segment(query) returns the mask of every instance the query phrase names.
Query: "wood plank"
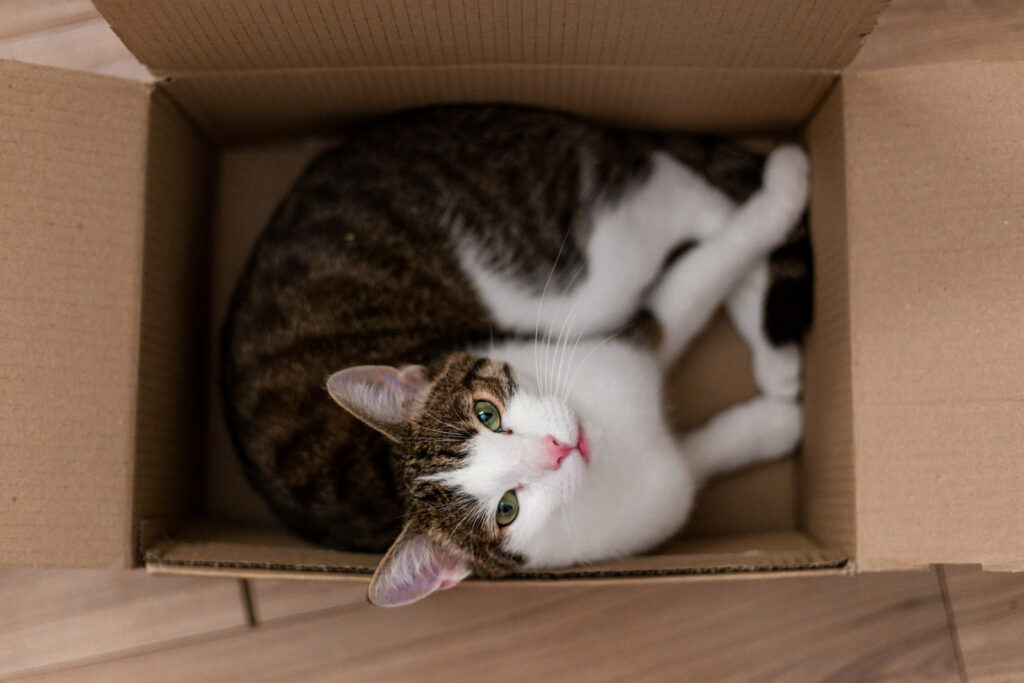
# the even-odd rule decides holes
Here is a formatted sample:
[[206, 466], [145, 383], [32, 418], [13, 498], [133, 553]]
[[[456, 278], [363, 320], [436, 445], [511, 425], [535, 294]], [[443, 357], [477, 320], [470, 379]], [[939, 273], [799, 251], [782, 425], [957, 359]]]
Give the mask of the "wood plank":
[[152, 75], [131, 54], [101, 17], [51, 28], [40, 32], [21, 35], [0, 40], [0, 58], [117, 76], [142, 81], [153, 81]]
[[945, 578], [968, 680], [974, 683], [1002, 681], [1024, 681], [1024, 574], [988, 573], [972, 566], [946, 566]]
[[0, 4], [0, 39], [48, 30], [74, 23], [98, 18], [100, 16], [90, 0], [63, 0], [59, 2], [52, 0], [3, 0]]
[[264, 580], [249, 580], [255, 619], [260, 624], [275, 619], [345, 606], [366, 603], [368, 581]]
[[740, 582], [599, 587], [497, 586], [464, 585], [407, 608], [387, 610], [363, 604], [274, 621], [245, 633], [48, 674], [44, 679], [61, 681], [160, 680], [335, 681], [344, 680], [491, 681], [572, 680], [620, 681], [677, 680], [684, 674], [691, 680], [741, 681], [758, 680], [959, 680], [939, 587], [934, 573], [900, 573], [839, 577]]
[[84, 659], [110, 656], [131, 649], [247, 625], [237, 580], [151, 577], [140, 571], [76, 570], [2, 570], [0, 578], [0, 676], [46, 667], [65, 666]]
[[1024, 59], [1024, 4], [1018, 0], [895, 0], [881, 16], [877, 27], [869, 36], [851, 65], [852, 69], [872, 69], [928, 63], [970, 60]]

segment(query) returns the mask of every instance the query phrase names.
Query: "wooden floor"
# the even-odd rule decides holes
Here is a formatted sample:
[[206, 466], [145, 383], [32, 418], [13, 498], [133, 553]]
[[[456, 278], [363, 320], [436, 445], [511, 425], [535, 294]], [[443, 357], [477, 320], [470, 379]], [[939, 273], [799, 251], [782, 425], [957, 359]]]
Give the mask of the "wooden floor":
[[[624, 681], [668, 680], [787, 681], [1024, 681], [1024, 575], [984, 574], [976, 568], [944, 566], [925, 572], [842, 577], [596, 587], [482, 587], [468, 584], [410, 608], [394, 611], [371, 608], [363, 602], [365, 585], [152, 577], [140, 572], [9, 570], [0, 572], [0, 678], [79, 681], [256, 680], [546, 681], [551, 680]], [[1024, 3], [1020, 0], [896, 0], [854, 64], [866, 68], [958, 58], [1024, 58]], [[0, 56], [145, 80], [149, 73], [125, 50], [87, 0], [0, 0]]]

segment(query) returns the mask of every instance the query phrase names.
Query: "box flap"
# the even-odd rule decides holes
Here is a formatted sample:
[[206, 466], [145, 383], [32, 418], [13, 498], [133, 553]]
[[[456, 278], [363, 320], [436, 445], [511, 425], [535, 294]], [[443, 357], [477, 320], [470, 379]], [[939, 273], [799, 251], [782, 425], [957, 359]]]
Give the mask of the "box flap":
[[994, 567], [1024, 569], [1024, 191], [1024, 62], [979, 62], [918, 66], [843, 76], [842, 86], [847, 128], [846, 156], [853, 425], [858, 565], [868, 569], [884, 569], [935, 563], [979, 563]]
[[140, 83], [0, 60], [0, 244], [0, 441], [0, 566], [126, 566], [133, 561], [131, 518], [144, 214], [144, 193], [149, 89]]
[[302, 136], [337, 133], [340, 126], [358, 119], [399, 109], [438, 104], [473, 102], [509, 103], [560, 109], [618, 124], [636, 127], [738, 132], [793, 131], [809, 115], [836, 79], [832, 71], [551, 65], [502, 65], [411, 67], [405, 66], [208, 73], [178, 77], [162, 86], [189, 112], [210, 136], [223, 141], [244, 141], [272, 136]]
[[732, 0], [723, 3], [700, 0], [514, 0], [486, 0], [470, 3], [430, 0], [412, 3], [401, 0], [352, 0], [343, 3], [307, 0], [267, 3], [227, 0], [214, 3], [201, 0], [96, 0], [95, 4], [135, 56], [156, 73], [174, 75], [186, 72], [381, 65], [538, 64], [840, 69], [851, 61], [888, 0], [846, 0], [842, 2], [809, 2], [805, 0]]
[[[336, 551], [317, 546], [276, 527], [198, 520], [177, 528], [156, 524], [144, 524], [142, 540], [147, 571], [158, 573], [207, 574], [260, 577], [279, 576], [318, 578], [357, 579], [371, 576], [380, 559], [379, 555]], [[847, 556], [841, 551], [820, 547], [805, 535], [794, 531], [781, 531], [710, 538], [681, 538], [673, 540], [650, 554], [616, 561], [557, 570], [522, 572], [508, 578], [516, 580], [610, 580], [718, 575], [742, 575], [812, 571], [842, 571], [847, 565]]]

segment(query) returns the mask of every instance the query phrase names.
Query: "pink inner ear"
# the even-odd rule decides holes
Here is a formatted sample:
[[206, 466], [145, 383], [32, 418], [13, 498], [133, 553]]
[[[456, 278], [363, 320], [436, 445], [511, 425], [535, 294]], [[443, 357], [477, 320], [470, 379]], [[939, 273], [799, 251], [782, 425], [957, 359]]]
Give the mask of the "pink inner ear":
[[371, 601], [382, 606], [396, 606], [414, 602], [437, 590], [450, 589], [471, 573], [469, 564], [458, 555], [441, 550], [430, 540], [421, 535], [403, 542], [396, 556], [391, 558], [390, 566], [375, 580], [375, 585], [371, 586]]

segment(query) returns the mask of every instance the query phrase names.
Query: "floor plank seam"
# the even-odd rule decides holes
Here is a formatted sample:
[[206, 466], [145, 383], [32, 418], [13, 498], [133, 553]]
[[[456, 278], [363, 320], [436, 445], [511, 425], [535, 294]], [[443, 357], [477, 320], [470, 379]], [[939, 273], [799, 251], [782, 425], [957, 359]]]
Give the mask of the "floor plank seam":
[[248, 579], [239, 579], [240, 595], [248, 626], [251, 628], [256, 628], [259, 624], [254, 606], [253, 601], [250, 583]]
[[956, 663], [961, 683], [969, 683], [962, 649], [953, 606], [948, 587], [944, 566], [940, 564], [935, 567], [949, 632], [952, 643]]
[[211, 640], [226, 638], [252, 631], [249, 626], [239, 625], [151, 643], [53, 663], [0, 674], [0, 682], [30, 680], [36, 677], [65, 672], [104, 663], [162, 651], [186, 647]]
[[259, 628], [276, 627], [299, 622], [318, 619], [325, 617], [336, 616], [363, 608], [369, 603], [361, 601], [310, 610], [260, 620], [257, 624]]

